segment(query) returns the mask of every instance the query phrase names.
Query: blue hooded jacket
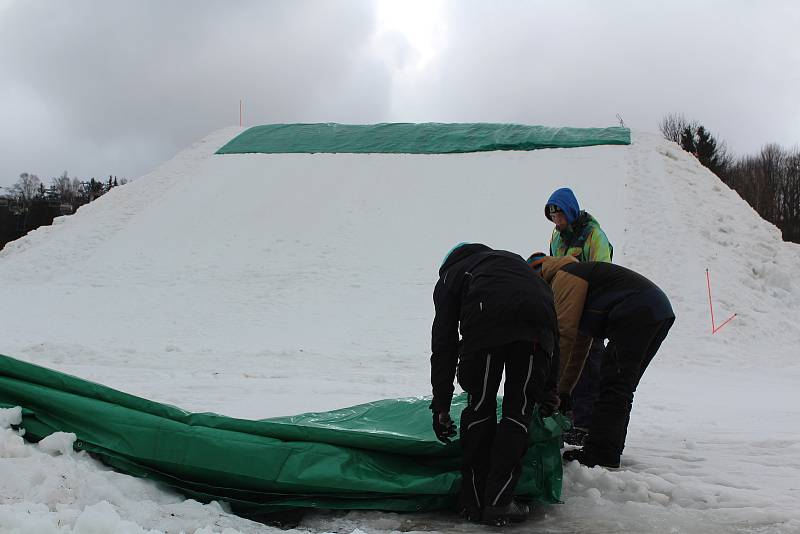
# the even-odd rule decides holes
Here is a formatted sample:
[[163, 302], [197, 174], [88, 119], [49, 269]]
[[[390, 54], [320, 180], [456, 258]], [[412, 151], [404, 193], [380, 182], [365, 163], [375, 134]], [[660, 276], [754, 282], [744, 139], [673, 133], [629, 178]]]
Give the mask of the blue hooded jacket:
[[550, 247], [550, 256], [557, 256], [572, 255], [580, 261], [593, 261], [612, 262], [613, 248], [607, 238], [596, 219], [586, 212], [581, 211], [577, 200], [571, 188], [560, 188], [553, 192], [545, 206], [545, 216], [549, 219], [547, 206], [553, 204], [559, 207], [566, 217], [569, 227], [561, 230], [554, 228], [551, 238]]
[[578, 202], [573, 192], [570, 188], [560, 188], [551, 194], [545, 207], [545, 216], [549, 219], [546, 208], [547, 204], [553, 204], [559, 207], [564, 213], [567, 219], [567, 222], [571, 225], [576, 221], [580, 214], [580, 210]]

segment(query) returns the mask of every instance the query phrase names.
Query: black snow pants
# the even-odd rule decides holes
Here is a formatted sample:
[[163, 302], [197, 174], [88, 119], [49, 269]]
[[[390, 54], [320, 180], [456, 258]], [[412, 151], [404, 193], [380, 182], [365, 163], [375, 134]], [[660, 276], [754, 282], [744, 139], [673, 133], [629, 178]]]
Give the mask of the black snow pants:
[[[460, 507], [481, 508], [485, 506], [502, 506], [511, 502], [521, 471], [522, 459], [528, 448], [529, 430], [535, 403], [540, 399], [550, 365], [550, 355], [534, 342], [525, 341], [512, 343], [463, 355], [458, 366], [458, 382], [468, 395], [468, 405], [461, 414], [460, 427], [460, 439], [463, 457], [462, 470], [463, 475], [459, 503]], [[504, 370], [505, 380], [501, 420], [497, 423], [497, 395]]]
[[577, 427], [588, 429], [590, 425], [594, 404], [597, 398], [602, 358], [605, 349], [604, 338], [594, 338], [585, 363], [578, 380], [571, 394], [572, 406], [572, 416], [573, 424]]
[[606, 348], [602, 358], [597, 398], [595, 402], [589, 431], [584, 448], [586, 454], [599, 463], [613, 465], [619, 462], [625, 443], [634, 393], [644, 372], [664, 340], [675, 319], [671, 318], [647, 324], [629, 324], [625, 330], [615, 335]]

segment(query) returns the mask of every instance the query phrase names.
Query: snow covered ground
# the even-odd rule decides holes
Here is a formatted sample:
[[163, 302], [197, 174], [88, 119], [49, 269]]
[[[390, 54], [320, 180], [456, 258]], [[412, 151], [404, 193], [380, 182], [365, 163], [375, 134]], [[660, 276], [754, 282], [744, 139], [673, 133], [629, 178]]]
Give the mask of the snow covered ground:
[[[233, 127], [213, 133], [152, 172], [0, 250], [0, 352], [186, 409], [252, 418], [326, 410], [381, 398], [429, 394], [428, 346], [433, 309], [431, 295], [441, 257], [458, 241], [480, 242], [524, 254], [547, 248], [551, 227], [542, 214], [545, 200], [556, 187], [571, 186], [584, 207], [600, 220], [615, 247], [615, 262], [634, 268], [658, 283], [671, 298], [678, 321], [639, 386], [621, 470], [565, 466], [564, 504], [540, 508], [529, 522], [510, 531], [571, 532], [800, 532], [800, 366], [797, 347], [800, 342], [800, 246], [781, 242], [779, 232], [690, 156], [653, 133], [634, 132], [632, 146], [449, 155], [212, 155], [215, 150], [241, 131]], [[72, 435], [58, 434], [33, 447], [8, 428], [19, 416], [18, 410], [0, 410], [0, 532], [268, 532], [272, 528], [231, 515], [219, 504], [201, 505], [147, 481], [117, 474], [70, 447]], [[370, 512], [336, 513], [309, 513], [297, 529], [312, 532], [482, 531], [447, 514], [402, 515]], [[736, 312], [737, 318], [712, 336], [705, 271], [710, 271], [717, 324]]]

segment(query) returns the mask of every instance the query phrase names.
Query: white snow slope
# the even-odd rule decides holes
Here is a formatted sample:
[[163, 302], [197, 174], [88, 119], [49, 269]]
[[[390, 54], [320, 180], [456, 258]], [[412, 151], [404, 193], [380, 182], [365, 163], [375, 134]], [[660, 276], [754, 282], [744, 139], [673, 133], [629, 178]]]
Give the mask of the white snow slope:
[[[571, 186], [583, 206], [600, 220], [615, 247], [614, 261], [637, 270], [660, 285], [672, 301], [678, 320], [638, 389], [621, 470], [565, 466], [564, 504], [539, 508], [530, 521], [510, 531], [567, 532], [800, 532], [800, 366], [797, 361], [800, 326], [799, 246], [782, 242], [778, 231], [690, 156], [652, 133], [635, 132], [631, 146], [448, 155], [213, 155], [215, 150], [241, 131], [233, 127], [214, 133], [151, 172], [0, 251], [0, 352], [186, 409], [253, 418], [331, 409], [382, 398], [429, 394], [431, 295], [441, 257], [457, 242], [469, 241], [526, 254], [547, 247], [551, 226], [542, 214], [545, 200], [556, 187]], [[69, 446], [74, 436], [60, 433], [36, 446], [25, 444], [8, 426], [20, 417], [17, 409], [0, 411], [0, 531], [49, 533], [130, 532], [260, 532], [274, 529], [227, 514], [224, 505], [195, 503], [152, 483], [114, 473]], [[315, 532], [482, 531], [447, 514], [327, 513], [309, 513], [298, 528]], [[712, 336], [705, 271], [710, 272], [717, 325], [735, 312], [738, 316]]]

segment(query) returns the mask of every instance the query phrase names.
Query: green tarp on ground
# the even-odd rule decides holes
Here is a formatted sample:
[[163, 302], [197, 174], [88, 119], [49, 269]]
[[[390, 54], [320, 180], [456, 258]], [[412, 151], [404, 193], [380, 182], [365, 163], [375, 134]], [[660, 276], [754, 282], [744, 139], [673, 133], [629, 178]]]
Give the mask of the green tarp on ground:
[[[205, 413], [189, 413], [178, 408], [136, 397], [92, 382], [0, 355], [0, 407], [22, 406], [25, 437], [35, 442], [58, 430], [76, 434], [75, 449], [88, 451], [118, 471], [159, 481], [201, 501], [225, 500], [240, 514], [266, 513], [291, 508], [369, 509], [393, 511], [421, 511], [453, 506], [460, 479], [458, 471], [460, 451], [457, 441], [445, 446], [436, 441], [430, 427], [429, 399], [417, 398], [383, 400], [334, 411], [252, 421]], [[562, 469], [559, 449], [561, 429], [569, 424], [560, 416], [543, 419], [535, 417], [531, 429], [531, 442], [517, 494], [545, 503], [558, 502], [561, 493]], [[463, 395], [455, 399], [454, 412], [459, 414], [465, 402]]]
[[263, 153], [393, 153], [436, 154], [507, 150], [525, 151], [544, 148], [567, 148], [609, 144], [630, 145], [630, 130], [623, 127], [593, 128], [576, 128], [484, 123], [389, 123], [369, 125], [354, 125], [331, 123], [308, 124], [271, 124], [249, 128], [218, 150], [217, 154]]

